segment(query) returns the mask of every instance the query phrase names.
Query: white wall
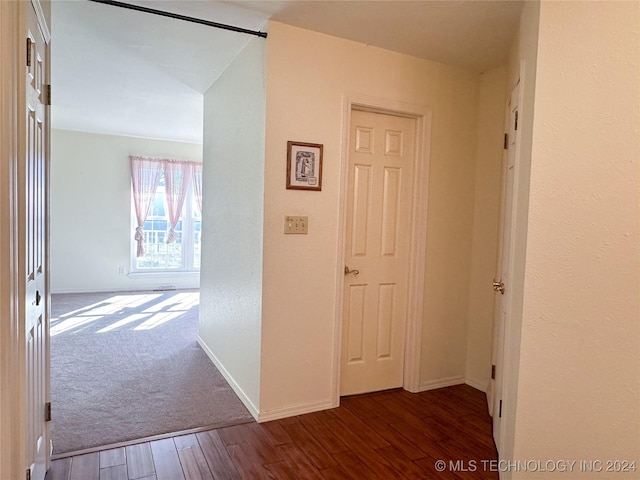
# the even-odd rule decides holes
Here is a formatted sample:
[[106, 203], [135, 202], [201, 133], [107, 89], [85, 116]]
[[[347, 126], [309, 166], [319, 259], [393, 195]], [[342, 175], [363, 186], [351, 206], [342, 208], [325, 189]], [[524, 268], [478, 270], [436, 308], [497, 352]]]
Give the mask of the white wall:
[[193, 288], [199, 285], [199, 274], [179, 274], [144, 276], [119, 275], [121, 265], [128, 274], [131, 265], [130, 254], [132, 241], [131, 224], [131, 188], [129, 155], [159, 156], [197, 161], [202, 161], [202, 145], [120, 136], [93, 134], [53, 129], [51, 137], [51, 285], [53, 293], [70, 292], [155, 289], [162, 285], [173, 285], [179, 288]]
[[490, 379], [491, 369], [495, 294], [491, 288], [496, 268], [500, 211], [504, 124], [507, 72], [505, 66], [483, 73], [480, 77], [477, 138], [477, 149], [475, 171], [473, 232], [468, 312], [468, 330], [465, 375], [465, 382], [485, 392]]
[[[424, 388], [450, 382], [464, 382], [473, 220], [478, 84], [479, 74], [472, 72], [273, 22], [269, 26], [267, 84], [267, 128], [266, 139], [261, 404], [261, 416], [271, 418], [309, 409], [330, 408], [333, 404], [333, 363], [336, 358], [334, 335], [336, 308], [336, 277], [342, 266], [338, 264], [338, 226], [341, 167], [343, 96], [349, 92], [425, 106], [433, 111], [429, 196], [427, 256], [421, 383]], [[323, 192], [285, 190], [286, 146], [288, 139], [324, 144]], [[284, 236], [283, 217], [289, 214], [309, 216], [309, 235]]]
[[266, 46], [263, 39], [253, 39], [205, 95], [203, 206], [204, 213], [201, 276], [200, 343], [223, 373], [249, 409], [256, 417], [260, 402], [260, 347], [262, 289], [264, 147], [265, 113], [264, 59]]
[[[640, 201], [640, 4], [636, 2], [541, 2], [540, 13], [526, 257], [514, 455], [515, 459], [640, 460]], [[615, 473], [605, 471], [587, 475], [577, 470], [572, 473], [547, 474], [544, 478], [638, 478], [639, 472]], [[539, 477], [519, 472], [513, 478]]]

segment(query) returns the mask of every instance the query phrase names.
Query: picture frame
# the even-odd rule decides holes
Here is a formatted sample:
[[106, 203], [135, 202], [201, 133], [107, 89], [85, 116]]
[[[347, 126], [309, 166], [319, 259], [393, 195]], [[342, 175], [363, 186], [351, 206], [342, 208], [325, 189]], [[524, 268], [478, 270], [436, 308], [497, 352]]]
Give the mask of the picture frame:
[[286, 189], [321, 191], [322, 187], [323, 144], [320, 144], [292, 141], [287, 141], [287, 160]]

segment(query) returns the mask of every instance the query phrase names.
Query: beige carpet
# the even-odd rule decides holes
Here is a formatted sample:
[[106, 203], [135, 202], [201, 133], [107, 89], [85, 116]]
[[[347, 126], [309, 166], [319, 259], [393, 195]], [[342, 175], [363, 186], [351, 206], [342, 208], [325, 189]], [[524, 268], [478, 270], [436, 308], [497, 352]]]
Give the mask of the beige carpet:
[[156, 435], [200, 427], [217, 427], [252, 421], [251, 416], [196, 341], [198, 324], [198, 291], [175, 291], [167, 292], [85, 294], [61, 294], [52, 296], [51, 357], [52, 434], [54, 455]]

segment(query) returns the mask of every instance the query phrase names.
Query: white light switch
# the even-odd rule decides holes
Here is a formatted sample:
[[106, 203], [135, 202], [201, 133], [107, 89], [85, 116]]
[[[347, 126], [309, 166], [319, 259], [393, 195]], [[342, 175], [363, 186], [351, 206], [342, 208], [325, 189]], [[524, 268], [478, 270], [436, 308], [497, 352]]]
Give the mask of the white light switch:
[[285, 216], [284, 233], [287, 234], [308, 234], [308, 216], [289, 216]]

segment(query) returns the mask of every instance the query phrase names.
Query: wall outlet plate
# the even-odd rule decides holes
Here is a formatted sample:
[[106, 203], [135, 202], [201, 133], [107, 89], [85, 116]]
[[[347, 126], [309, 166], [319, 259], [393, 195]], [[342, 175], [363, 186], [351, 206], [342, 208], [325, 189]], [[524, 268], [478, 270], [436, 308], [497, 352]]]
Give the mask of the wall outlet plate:
[[284, 231], [285, 234], [308, 234], [308, 216], [296, 216], [288, 215], [285, 216]]

